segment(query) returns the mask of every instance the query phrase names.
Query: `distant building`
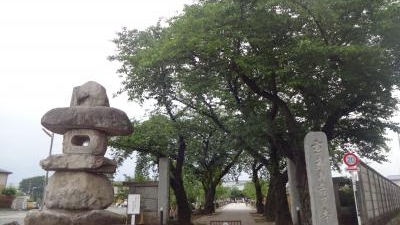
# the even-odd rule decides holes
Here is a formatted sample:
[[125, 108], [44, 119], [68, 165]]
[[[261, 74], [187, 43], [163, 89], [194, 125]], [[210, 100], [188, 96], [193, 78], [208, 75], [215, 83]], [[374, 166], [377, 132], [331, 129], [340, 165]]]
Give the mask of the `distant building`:
[[8, 175], [11, 174], [13, 173], [2, 169], [0, 169], [0, 190], [1, 190], [7, 186], [7, 183]]
[[233, 188], [237, 188], [237, 189], [242, 191], [244, 189], [244, 185], [248, 182], [251, 182], [248, 180], [239, 180], [237, 181], [223, 181], [222, 184], [223, 187]]
[[387, 178], [399, 186], [400, 186], [400, 175], [391, 175], [387, 176]]

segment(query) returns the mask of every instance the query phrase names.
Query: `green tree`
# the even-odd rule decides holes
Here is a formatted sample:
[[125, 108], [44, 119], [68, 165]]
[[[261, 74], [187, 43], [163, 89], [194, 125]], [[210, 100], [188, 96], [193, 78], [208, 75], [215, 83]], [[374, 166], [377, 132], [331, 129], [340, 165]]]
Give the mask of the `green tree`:
[[[244, 188], [242, 191], [243, 194], [247, 197], [254, 200], [257, 198], [256, 191], [255, 187], [254, 182], [247, 182], [244, 184]], [[260, 180], [260, 181], [262, 188], [262, 195], [265, 196], [268, 191], [268, 182], [265, 180]]]
[[[271, 185], [277, 185], [279, 192], [286, 177], [282, 167], [284, 158], [290, 158], [296, 165], [297, 187], [301, 197], [302, 225], [312, 224], [305, 167], [303, 139], [308, 131], [324, 131], [328, 137], [332, 159], [337, 162], [345, 150], [351, 149], [357, 151], [360, 156], [379, 161], [385, 160], [381, 150], [386, 150], [384, 131], [388, 128], [398, 131], [397, 125], [390, 120], [396, 108], [397, 101], [391, 94], [399, 85], [399, 59], [400, 21], [398, 1], [341, 0], [337, 1], [318, 0], [302, 1], [293, 0], [277, 1], [272, 0], [246, 1], [224, 0], [219, 1], [205, 1], [186, 7], [183, 14], [170, 20], [167, 27], [154, 26], [143, 32], [123, 30], [116, 41], [119, 52], [112, 59], [121, 61], [123, 65], [120, 71], [125, 77], [123, 91], [127, 91], [131, 99], [154, 98], [160, 100], [168, 99], [169, 106], [189, 108], [212, 119], [219, 128], [243, 144], [257, 132], [249, 132], [256, 129], [268, 142], [263, 144], [271, 151], [266, 159], [257, 158], [266, 165], [265, 160], [274, 161], [269, 167], [271, 171]], [[275, 224], [289, 224], [289, 220], [276, 212]], [[255, 158], [259, 149], [247, 144], [246, 149]], [[238, 118], [236, 126], [224, 120], [229, 117]], [[253, 123], [260, 117], [259, 124]]]
[[25, 194], [29, 195], [33, 201], [36, 201], [43, 200], [43, 195], [45, 179], [45, 176], [37, 176], [35, 177], [27, 178], [20, 181], [18, 189]]
[[228, 187], [225, 187], [221, 184], [219, 184], [216, 188], [216, 197], [217, 201], [219, 199], [226, 199], [230, 197], [230, 191]]
[[139, 182], [146, 181], [154, 180], [155, 179], [151, 179], [151, 173], [154, 172], [153, 174], [157, 174], [155, 170], [155, 167], [157, 163], [157, 161], [154, 156], [155, 155], [151, 155], [146, 152], [138, 152], [136, 155], [136, 163], [134, 180]]
[[[182, 49], [179, 43], [186, 43], [186, 34], [193, 31], [180, 30], [185, 35], [176, 37], [169, 37], [168, 29], [164, 34], [158, 25], [143, 32], [125, 30], [119, 34], [119, 39], [115, 41], [121, 47], [118, 55], [111, 57], [112, 60], [120, 60], [124, 64], [120, 72], [129, 74], [123, 91], [128, 91], [132, 99], [141, 99], [151, 98], [162, 99], [166, 95], [176, 103], [183, 104], [201, 114], [209, 116], [222, 130], [233, 135], [241, 144], [250, 136], [242, 137], [237, 134], [243, 127], [244, 121], [237, 123], [234, 128], [223, 122], [227, 117], [240, 118], [240, 111], [245, 111], [252, 108], [252, 112], [260, 112], [255, 107], [262, 109], [269, 108], [258, 101], [256, 95], [244, 90], [238, 79], [228, 74], [221, 77], [203, 76], [203, 74], [217, 75], [219, 71], [225, 71], [230, 59], [223, 57], [226, 64], [220, 63], [214, 64], [214, 61], [208, 60], [222, 54], [208, 54], [210, 49], [201, 49], [189, 50]], [[175, 28], [183, 27], [191, 29], [193, 25], [190, 16], [188, 21], [185, 17], [171, 29], [173, 34]], [[255, 127], [260, 128], [262, 123], [255, 118], [261, 119], [265, 117], [256, 113], [252, 121]], [[207, 15], [219, 14], [214, 11], [226, 7], [211, 7]], [[208, 38], [209, 34], [201, 34], [199, 39], [205, 38], [209, 46], [204, 47], [213, 47]], [[189, 8], [188, 12], [196, 14], [202, 8]], [[251, 150], [252, 155], [262, 158], [256, 150]], [[236, 103], [240, 106], [240, 110], [231, 107]], [[250, 137], [261, 133], [253, 130]], [[218, 112], [222, 109], [230, 109], [222, 114]], [[238, 92], [243, 93], [246, 97], [239, 96]], [[247, 144], [248, 149], [252, 149], [251, 144]], [[214, 69], [215, 64], [222, 67]], [[194, 54], [187, 56], [186, 52]], [[227, 43], [227, 50], [231, 44]], [[183, 53], [183, 57], [176, 54]], [[204, 23], [195, 23], [200, 26]], [[217, 44], [222, 43], [219, 39]], [[148, 37], [152, 37], [149, 42]], [[188, 76], [191, 72], [193, 76]], [[228, 91], [228, 96], [224, 92]], [[155, 55], [160, 57], [151, 57]], [[189, 42], [195, 44], [197, 42]]]
[[[250, 182], [246, 183], [243, 192], [246, 196], [255, 200], [256, 204], [256, 209], [258, 213], [262, 213], [264, 212], [264, 208], [269, 208], [273, 206], [264, 206], [263, 201], [263, 200], [267, 193], [265, 189], [267, 188], [265, 179], [269, 178], [268, 174], [264, 165], [260, 163], [255, 159], [243, 158], [248, 161], [247, 162], [246, 166], [244, 167], [246, 172], [251, 175], [252, 182]], [[249, 163], [252, 159], [252, 163], [250, 165]]]
[[204, 202], [204, 190], [203, 190], [201, 182], [198, 180], [196, 176], [195, 176], [190, 172], [186, 171], [184, 174], [184, 182], [185, 188], [188, 198], [189, 203], [192, 204], [203, 202]]
[[[126, 199], [128, 198], [129, 190], [129, 188], [123, 186], [122, 182], [113, 182], [113, 186], [115, 187], [119, 187], [117, 189], [117, 193], [114, 193], [116, 203], [117, 202], [122, 202]], [[128, 180], [124, 179], [126, 180], [124, 181], [130, 181]]]
[[9, 196], [15, 196], [17, 193], [17, 189], [13, 187], [7, 187], [1, 190], [1, 194]]
[[210, 214], [215, 211], [216, 189], [221, 182], [222, 178], [229, 173], [229, 172], [237, 162], [243, 150], [240, 146], [235, 145], [234, 140], [230, 139], [230, 137], [215, 126], [212, 122], [194, 117], [187, 126], [187, 133], [190, 138], [187, 138], [188, 150], [186, 168], [192, 171], [195, 177], [201, 182], [205, 196], [205, 202], [203, 212], [205, 214]]
[[238, 200], [242, 198], [243, 196], [242, 190], [241, 192], [238, 188], [239, 187], [232, 187], [230, 190], [230, 195], [231, 199], [235, 199]]
[[[173, 114], [168, 105], [167, 108], [169, 118], [164, 115], [158, 114], [151, 116], [148, 120], [136, 125], [134, 134], [128, 136], [115, 138], [108, 143], [115, 150], [113, 155], [121, 161], [132, 154], [135, 151], [139, 152], [139, 156], [149, 154], [154, 163], [157, 164], [160, 157], [168, 157], [170, 160], [170, 184], [175, 194], [178, 212], [178, 222], [181, 224], [191, 224], [191, 211], [184, 185], [183, 176], [183, 171], [186, 149], [186, 140], [182, 133], [183, 132], [177, 128], [182, 124], [179, 117]], [[145, 163], [143, 162], [138, 164], [141, 171], [145, 171], [144, 167]], [[143, 157], [138, 159], [144, 159]]]

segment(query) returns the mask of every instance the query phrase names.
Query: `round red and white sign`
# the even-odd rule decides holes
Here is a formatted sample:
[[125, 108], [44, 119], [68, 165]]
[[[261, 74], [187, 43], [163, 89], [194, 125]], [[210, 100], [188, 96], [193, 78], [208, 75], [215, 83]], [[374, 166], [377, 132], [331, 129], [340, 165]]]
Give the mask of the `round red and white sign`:
[[353, 153], [349, 152], [344, 155], [343, 160], [346, 165], [350, 167], [353, 167], [357, 165], [359, 161], [359, 158]]

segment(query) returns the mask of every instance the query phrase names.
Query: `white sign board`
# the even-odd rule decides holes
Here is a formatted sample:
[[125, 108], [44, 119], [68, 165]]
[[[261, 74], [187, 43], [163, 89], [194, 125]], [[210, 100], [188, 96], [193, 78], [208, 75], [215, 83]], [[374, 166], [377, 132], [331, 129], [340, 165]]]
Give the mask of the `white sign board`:
[[140, 212], [140, 195], [138, 194], [129, 194], [128, 197], [128, 203], [127, 210], [127, 214], [139, 214]]

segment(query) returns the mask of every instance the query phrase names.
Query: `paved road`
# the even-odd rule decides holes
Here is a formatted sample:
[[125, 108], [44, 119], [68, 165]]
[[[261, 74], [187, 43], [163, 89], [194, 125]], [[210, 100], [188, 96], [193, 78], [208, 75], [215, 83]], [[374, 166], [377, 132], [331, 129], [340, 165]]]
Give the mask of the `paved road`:
[[219, 209], [217, 209], [215, 214], [208, 216], [203, 216], [193, 221], [197, 225], [209, 225], [211, 220], [223, 221], [232, 220], [240, 220], [242, 225], [272, 225], [275, 223], [270, 223], [265, 221], [261, 215], [257, 214], [255, 209], [249, 206], [244, 203], [231, 203]]
[[25, 224], [23, 223], [25, 216], [27, 212], [28, 211], [19, 211], [5, 210], [1, 209], [0, 212], [0, 225], [7, 223], [14, 222], [12, 221], [16, 221], [21, 225]]
[[[198, 225], [209, 225], [210, 220], [240, 220], [242, 225], [273, 225], [273, 223], [269, 223], [265, 221], [261, 215], [256, 214], [255, 210], [249, 206], [246, 206], [245, 203], [231, 203], [219, 209], [217, 209], [216, 213], [210, 216], [203, 216], [193, 221]], [[20, 225], [24, 225], [24, 219], [26, 215], [27, 211], [0, 210], [0, 225], [14, 221], [17, 221]], [[108, 210], [121, 214], [125, 214], [126, 210], [125, 208], [110, 207]]]
[[[24, 225], [24, 219], [27, 213], [27, 211], [18, 211], [10, 210], [0, 209], [0, 225], [2, 225], [6, 223], [11, 223], [9, 222], [17, 221], [20, 225]], [[107, 209], [113, 212], [121, 214], [125, 214], [126, 212], [126, 208], [122, 208], [110, 207]]]

